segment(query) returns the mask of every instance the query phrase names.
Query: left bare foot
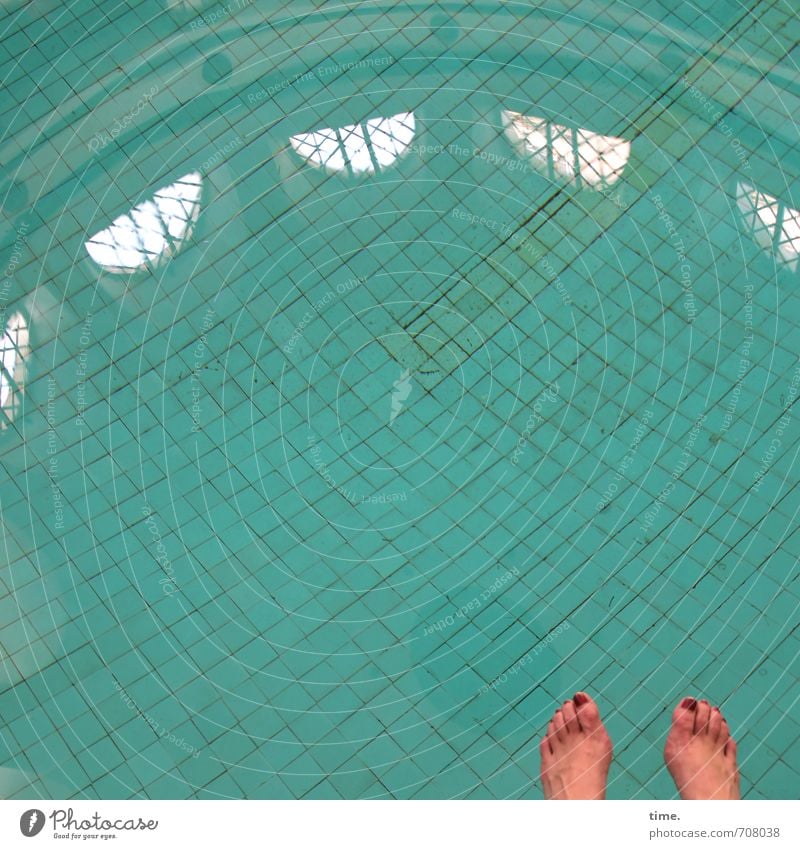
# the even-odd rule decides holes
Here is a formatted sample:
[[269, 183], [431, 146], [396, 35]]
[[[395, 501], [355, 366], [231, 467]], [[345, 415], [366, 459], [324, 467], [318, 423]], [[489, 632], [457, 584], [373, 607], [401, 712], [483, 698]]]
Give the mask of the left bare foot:
[[541, 774], [545, 798], [565, 800], [605, 799], [607, 778], [613, 751], [612, 743], [601, 720], [597, 705], [586, 693], [580, 692], [556, 710], [548, 726], [547, 732], [540, 745], [541, 761]]

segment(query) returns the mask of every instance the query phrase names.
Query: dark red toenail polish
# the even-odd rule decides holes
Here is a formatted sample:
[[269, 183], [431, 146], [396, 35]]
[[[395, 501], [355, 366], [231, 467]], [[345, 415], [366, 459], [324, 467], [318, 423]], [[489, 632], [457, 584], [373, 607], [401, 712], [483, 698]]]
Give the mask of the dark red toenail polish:
[[697, 706], [697, 702], [694, 698], [686, 697], [681, 703], [681, 707], [685, 709], [691, 710], [695, 710]]
[[573, 700], [575, 704], [579, 706], [588, 703], [588, 697], [583, 692], [579, 692], [574, 695]]

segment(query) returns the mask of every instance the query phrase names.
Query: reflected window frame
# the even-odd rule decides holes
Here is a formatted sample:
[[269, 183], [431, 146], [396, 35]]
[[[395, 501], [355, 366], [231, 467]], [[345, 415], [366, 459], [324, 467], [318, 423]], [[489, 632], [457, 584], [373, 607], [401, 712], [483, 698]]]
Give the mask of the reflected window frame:
[[137, 204], [129, 213], [119, 216], [107, 227], [97, 232], [85, 242], [87, 252], [96, 265], [106, 272], [117, 275], [127, 275], [142, 271], [157, 269], [181, 251], [192, 235], [200, 213], [203, 190], [203, 176], [199, 170], [191, 171], [155, 192], [152, 198]]
[[800, 259], [800, 212], [774, 196], [762, 191], [754, 183], [739, 179], [736, 185], [736, 204], [743, 223], [748, 233], [761, 248], [772, 256], [779, 265], [785, 267], [791, 272], [796, 272]]
[[417, 133], [417, 122], [413, 110], [384, 117], [377, 117], [336, 128], [329, 127], [293, 135], [289, 140], [291, 148], [306, 163], [313, 167], [332, 173], [345, 173], [351, 177], [380, 173], [395, 164], [410, 147]]
[[605, 135], [583, 128], [556, 123], [540, 116], [530, 116], [507, 109], [501, 109], [501, 123], [506, 138], [521, 159], [530, 161], [538, 171], [553, 180], [570, 181], [578, 187], [603, 191], [611, 187], [620, 180], [629, 160], [632, 146], [631, 142], [620, 137]]
[[17, 309], [4, 319], [2, 335], [0, 342], [0, 431], [8, 428], [18, 415], [25, 389], [27, 373], [27, 363], [30, 353], [30, 329], [28, 321], [23, 313]]

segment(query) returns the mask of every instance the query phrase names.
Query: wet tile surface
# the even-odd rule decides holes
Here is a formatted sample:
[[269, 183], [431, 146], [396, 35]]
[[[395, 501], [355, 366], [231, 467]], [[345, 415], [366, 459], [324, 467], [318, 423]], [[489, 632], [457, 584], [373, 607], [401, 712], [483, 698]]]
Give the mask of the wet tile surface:
[[319, 4], [150, 2], [10, 5], [0, 29], [3, 84], [2, 281], [0, 639], [0, 793], [6, 797], [541, 798], [537, 745], [555, 704], [582, 688], [596, 694], [617, 747], [608, 794], [614, 798], [667, 798], [674, 793], [660, 756], [673, 704], [689, 692], [721, 705], [740, 744], [743, 789], [748, 798], [790, 798], [800, 772], [798, 535], [800, 166], [796, 123], [798, 22], [779, 1], [699, 12], [691, 3], [644, 3], [637, 11], [572, 2], [530, 10], [466, 3], [452, 18], [437, 5], [384, 4], [346, 13]]

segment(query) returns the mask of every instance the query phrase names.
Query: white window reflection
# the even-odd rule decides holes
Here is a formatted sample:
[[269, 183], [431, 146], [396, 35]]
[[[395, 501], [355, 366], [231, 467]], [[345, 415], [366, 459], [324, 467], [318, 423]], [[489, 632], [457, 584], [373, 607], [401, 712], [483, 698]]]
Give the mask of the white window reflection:
[[363, 122], [334, 129], [328, 128], [292, 136], [289, 141], [296, 153], [311, 165], [333, 172], [347, 172], [353, 174], [374, 173], [389, 167], [411, 145], [416, 129], [414, 112], [403, 112], [390, 117], [373, 118]]
[[6, 428], [15, 417], [18, 411], [24, 390], [26, 363], [29, 353], [29, 340], [28, 325], [22, 313], [14, 312], [7, 320], [0, 343], [0, 429]]
[[199, 172], [191, 172], [177, 181], [159, 190], [152, 199], [139, 204], [129, 213], [114, 220], [110, 226], [91, 237], [85, 244], [91, 258], [106, 271], [123, 274], [156, 266], [177, 253], [190, 236], [199, 213], [202, 184], [202, 178]]
[[501, 117], [505, 133], [518, 156], [529, 160], [541, 172], [553, 179], [557, 178], [569, 180], [577, 184], [599, 189], [612, 185], [621, 177], [630, 155], [631, 143], [625, 139], [595, 133], [591, 131], [550, 122], [543, 118], [523, 115], [509, 110], [502, 110]]
[[760, 246], [773, 255], [779, 263], [788, 267], [792, 271], [796, 270], [800, 256], [800, 211], [792, 208], [775, 197], [760, 191], [751, 182], [739, 181], [737, 187], [737, 204], [750, 234]]

